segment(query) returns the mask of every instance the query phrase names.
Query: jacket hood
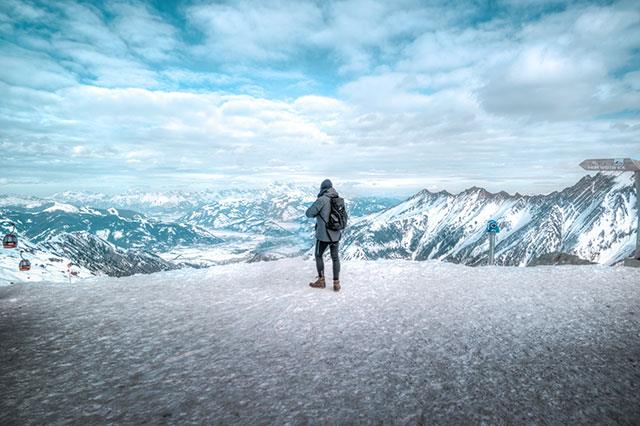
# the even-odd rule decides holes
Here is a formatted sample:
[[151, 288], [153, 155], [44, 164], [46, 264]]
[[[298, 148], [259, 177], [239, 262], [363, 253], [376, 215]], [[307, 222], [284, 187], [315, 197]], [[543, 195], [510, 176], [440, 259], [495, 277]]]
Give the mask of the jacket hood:
[[326, 189], [330, 188], [333, 186], [331, 181], [330, 179], [326, 179], [321, 183], [320, 190], [321, 191], [322, 191]]
[[321, 184], [320, 188], [320, 192], [318, 193], [318, 197], [322, 196], [329, 188], [332, 188], [332, 183], [329, 179], [325, 179]]
[[332, 187], [322, 191], [321, 192], [319, 195], [319, 197], [324, 195], [329, 197], [330, 198], [338, 197], [339, 196], [336, 190]]

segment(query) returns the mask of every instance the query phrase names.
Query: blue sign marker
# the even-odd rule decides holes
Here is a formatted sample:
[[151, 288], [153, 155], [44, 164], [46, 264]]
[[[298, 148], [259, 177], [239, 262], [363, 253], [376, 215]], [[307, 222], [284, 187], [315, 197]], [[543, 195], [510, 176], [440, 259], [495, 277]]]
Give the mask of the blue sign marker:
[[500, 232], [500, 229], [497, 221], [492, 219], [487, 222], [486, 231], [486, 232], [491, 233], [496, 233], [496, 234]]

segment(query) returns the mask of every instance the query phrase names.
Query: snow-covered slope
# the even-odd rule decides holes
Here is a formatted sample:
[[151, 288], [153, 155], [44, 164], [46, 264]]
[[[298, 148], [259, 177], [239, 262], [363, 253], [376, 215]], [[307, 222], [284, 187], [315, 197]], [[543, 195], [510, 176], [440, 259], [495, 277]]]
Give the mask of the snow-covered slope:
[[310, 289], [306, 284], [314, 275], [313, 261], [289, 259], [273, 262], [228, 265], [198, 270], [180, 270], [118, 279], [102, 277], [69, 284], [28, 284], [0, 288], [1, 383], [0, 424], [583, 424], [635, 424], [640, 416], [640, 395], [638, 391], [638, 349], [640, 345], [640, 269], [596, 266], [533, 267], [470, 267], [433, 261], [345, 261], [342, 292]]
[[[124, 276], [136, 274], [157, 272], [165, 270], [176, 269], [179, 265], [168, 260], [164, 260], [155, 254], [142, 250], [124, 250], [88, 232], [59, 233], [42, 242], [35, 243], [23, 236], [19, 237], [19, 244], [17, 249], [0, 249], [0, 286], [12, 283], [42, 281], [59, 282], [68, 280], [67, 263], [75, 263], [78, 274], [74, 279], [82, 279], [95, 275]], [[20, 271], [18, 266], [22, 257], [29, 260], [31, 264], [31, 271]]]
[[155, 220], [137, 212], [112, 208], [102, 209], [51, 202], [47, 202], [34, 207], [8, 206], [0, 207], [0, 221], [10, 221], [15, 223], [20, 233], [36, 243], [43, 242], [61, 233], [78, 232], [88, 232], [120, 248], [161, 252], [169, 250], [177, 246], [212, 245], [220, 243], [220, 239], [203, 229], [192, 225]]
[[458, 194], [443, 192], [433, 193], [425, 190], [396, 206], [364, 218], [349, 229], [344, 239], [345, 257], [366, 259], [397, 258], [421, 260], [438, 259], [468, 264], [477, 264], [485, 261], [488, 248], [488, 240], [484, 231], [487, 219], [497, 219], [502, 229], [497, 239], [496, 261], [504, 265], [525, 265], [540, 256], [553, 252], [566, 252], [594, 262], [611, 264], [631, 254], [635, 243], [636, 222], [635, 195], [631, 176], [627, 174], [616, 176], [599, 174], [594, 177], [586, 176], [575, 185], [560, 192], [537, 196], [510, 195], [504, 192], [492, 194], [480, 188], [471, 188]]
[[165, 270], [176, 269], [177, 266], [148, 251], [140, 250], [125, 250], [119, 249], [112, 244], [87, 232], [63, 233], [49, 239], [40, 245], [44, 250], [59, 254], [71, 259], [77, 264], [98, 275], [107, 275], [116, 277], [157, 272]]
[[[3, 282], [45, 280], [58, 281], [66, 279], [66, 264], [72, 262], [82, 267], [82, 277], [91, 273], [118, 276], [161, 271], [177, 267], [170, 258], [164, 260], [153, 253], [167, 252], [184, 247], [210, 247], [221, 244], [222, 240], [203, 229], [195, 226], [157, 221], [138, 213], [113, 208], [101, 209], [82, 207], [56, 202], [30, 202], [0, 206], [0, 224], [9, 221], [16, 224], [19, 241], [18, 250], [0, 249], [0, 278]], [[32, 270], [28, 272], [18, 271], [19, 250], [25, 250], [25, 257], [32, 262]], [[7, 232], [12, 228], [2, 225], [0, 231]]]
[[[45, 281], [50, 282], [56, 282], [65, 281], [69, 279], [67, 264], [73, 260], [69, 257], [65, 256], [64, 253], [44, 249], [40, 245], [35, 244], [24, 238], [20, 238], [18, 249], [4, 249], [0, 248], [0, 286], [12, 283]], [[18, 267], [21, 260], [21, 251], [23, 252], [23, 256], [31, 262], [31, 271], [20, 271]], [[86, 268], [81, 266], [75, 269], [79, 274], [73, 279], [83, 279], [92, 275], [92, 272]]]

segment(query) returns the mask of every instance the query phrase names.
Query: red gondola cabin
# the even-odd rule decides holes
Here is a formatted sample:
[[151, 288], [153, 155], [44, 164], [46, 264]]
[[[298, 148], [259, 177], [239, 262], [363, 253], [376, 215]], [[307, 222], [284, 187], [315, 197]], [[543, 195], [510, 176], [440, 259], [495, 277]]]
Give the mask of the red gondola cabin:
[[3, 239], [3, 247], [6, 249], [12, 249], [16, 248], [18, 244], [18, 240], [16, 235], [9, 233], [11, 234], [6, 234]]
[[26, 259], [22, 259], [19, 264], [19, 270], [22, 271], [28, 271], [31, 269], [31, 265], [30, 261]]

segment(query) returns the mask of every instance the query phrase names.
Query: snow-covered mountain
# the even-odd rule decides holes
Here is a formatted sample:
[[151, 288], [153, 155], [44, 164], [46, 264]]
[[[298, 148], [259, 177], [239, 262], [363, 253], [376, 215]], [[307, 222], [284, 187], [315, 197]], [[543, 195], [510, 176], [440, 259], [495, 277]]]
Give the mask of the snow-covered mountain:
[[[308, 251], [313, 242], [313, 221], [304, 216], [304, 211], [315, 199], [315, 191], [310, 188], [287, 185], [274, 185], [260, 190], [227, 190], [218, 192], [176, 193], [159, 198], [156, 205], [158, 218], [133, 211], [113, 203], [120, 198], [94, 195], [84, 200], [101, 200], [103, 207], [93, 207], [61, 201], [60, 193], [57, 200], [0, 196], [0, 221], [11, 221], [17, 224], [21, 247], [34, 262], [31, 274], [35, 279], [57, 280], [65, 277], [66, 263], [70, 261], [81, 265], [83, 274], [105, 274], [118, 276], [166, 270], [183, 266], [206, 266], [223, 263], [268, 260], [299, 255]], [[484, 230], [487, 219], [498, 219], [502, 230], [497, 239], [497, 263], [507, 265], [528, 265], [552, 253], [563, 253], [598, 263], [612, 264], [631, 254], [635, 243], [635, 196], [630, 175], [588, 175], [572, 187], [546, 195], [527, 196], [502, 192], [495, 194], [474, 187], [457, 194], [423, 191], [402, 202], [392, 198], [346, 197], [351, 218], [350, 225], [343, 239], [343, 257], [347, 259], [437, 259], [473, 265], [485, 263], [489, 243]], [[0, 252], [0, 271], [4, 278], [13, 280], [25, 276], [17, 272], [18, 251], [4, 250]], [[138, 200], [152, 211], [153, 196], [146, 199], [140, 193]], [[185, 214], [177, 221], [162, 220], [180, 211]], [[123, 198], [128, 206], [136, 204], [130, 194]]]
[[[17, 249], [4, 249], [0, 248], [0, 285], [5, 285], [12, 282], [36, 282], [41, 281], [58, 282], [68, 280], [68, 273], [67, 264], [73, 260], [65, 256], [44, 249], [38, 245], [31, 243], [27, 238], [19, 238], [19, 244]], [[23, 252], [25, 258], [31, 262], [31, 270], [27, 272], [21, 271], [17, 268], [22, 258], [20, 253]], [[92, 275], [91, 271], [83, 267], [78, 267], [78, 278], [85, 278]]]
[[[189, 225], [158, 221], [135, 212], [113, 208], [98, 209], [42, 200], [19, 200], [6, 197], [0, 208], [0, 222], [13, 222], [17, 227], [19, 239], [18, 250], [2, 250], [0, 267], [4, 280], [45, 280], [58, 281], [66, 277], [66, 263], [72, 262], [78, 265], [88, 274], [103, 274], [117, 276], [154, 272], [176, 268], [176, 264], [158, 257], [155, 253], [166, 252], [179, 247], [215, 246], [223, 241], [204, 229]], [[16, 272], [21, 249], [32, 262], [32, 271], [26, 273]]]
[[176, 269], [177, 266], [148, 251], [140, 250], [122, 250], [88, 232], [76, 232], [57, 235], [43, 243], [42, 247], [67, 258], [73, 259], [75, 263], [98, 275], [106, 275], [118, 277], [142, 273], [151, 273], [166, 270]]
[[[25, 282], [48, 281], [53, 282], [66, 281], [69, 277], [67, 264], [71, 262], [75, 264], [74, 269], [77, 273], [77, 278], [86, 278], [93, 275], [125, 276], [142, 273], [148, 273], [174, 269], [178, 266], [149, 252], [141, 250], [124, 250], [115, 246], [88, 232], [60, 233], [41, 243], [35, 244], [24, 236], [19, 237], [19, 244], [17, 249], [3, 249], [0, 258], [0, 284], [6, 284], [12, 282]], [[31, 271], [19, 271], [18, 266], [22, 256], [31, 262]]]
[[[180, 191], [176, 190], [151, 192], [131, 190], [121, 194], [108, 194], [100, 193], [67, 191], [55, 194], [50, 199], [58, 202], [76, 205], [91, 206], [105, 209], [111, 207], [139, 212], [152, 217], [173, 221], [188, 215], [204, 206], [214, 205], [220, 202], [228, 203], [235, 199], [251, 200], [265, 199], [272, 195], [276, 197], [287, 193], [292, 199], [297, 199], [306, 193], [313, 194], [316, 188], [288, 183], [277, 182], [262, 188], [233, 188], [217, 190], [187, 191]], [[33, 199], [27, 198], [24, 202], [33, 202]]]
[[[316, 200], [316, 191], [312, 188], [287, 185], [274, 185], [263, 190], [229, 191], [222, 195], [216, 200], [203, 205], [181, 218], [179, 222], [202, 227], [212, 230], [224, 230], [249, 233], [259, 233], [263, 235], [278, 237], [299, 235], [307, 238], [312, 231], [313, 222], [305, 217], [305, 210]], [[349, 214], [353, 220], [398, 204], [402, 199], [390, 197], [352, 197], [346, 196], [345, 200]]]
[[[7, 205], [38, 206], [50, 201], [77, 206], [91, 206], [95, 209], [105, 210], [114, 207], [119, 210], [128, 210], [166, 221], [196, 225], [210, 229], [243, 232], [255, 232], [275, 236], [283, 236], [298, 232], [308, 227], [308, 222], [304, 215], [304, 211], [315, 199], [317, 188], [289, 183], [275, 183], [262, 188], [242, 189], [208, 190], [193, 192], [176, 191], [158, 192], [129, 191], [122, 194], [110, 194], [68, 191], [56, 194], [46, 200], [29, 197], [24, 198], [8, 197], [0, 198], [0, 206]], [[345, 196], [350, 215], [355, 219], [392, 206], [402, 201], [401, 197], [357, 197], [346, 194]]]
[[542, 255], [554, 252], [565, 252], [596, 263], [612, 264], [630, 255], [635, 245], [636, 222], [635, 195], [632, 176], [624, 174], [618, 176], [598, 174], [594, 177], [586, 176], [573, 186], [547, 195], [528, 196], [503, 192], [493, 194], [475, 186], [456, 195], [443, 191], [435, 193], [423, 190], [399, 205], [369, 216], [358, 222], [348, 230], [344, 238], [345, 257], [363, 259], [396, 258], [420, 260], [437, 259], [473, 265], [485, 263], [488, 249], [488, 239], [485, 232], [486, 221], [497, 219], [503, 231], [497, 236], [496, 260], [499, 265], [526, 265]]
[[0, 218], [15, 223], [21, 234], [27, 237], [35, 243], [43, 242], [61, 233], [80, 232], [88, 232], [120, 248], [162, 252], [178, 246], [205, 244], [210, 245], [221, 243], [220, 239], [203, 229], [192, 225], [155, 220], [137, 212], [112, 208], [103, 209], [77, 206], [55, 202], [45, 202], [36, 205], [0, 207]]
[[[313, 221], [304, 216], [304, 211], [315, 199], [315, 189], [287, 184], [275, 184], [262, 189], [158, 193], [142, 193], [132, 192], [114, 196], [102, 194], [65, 192], [46, 199], [31, 197], [0, 196], [0, 220], [13, 222], [17, 225], [22, 247], [34, 262], [34, 269], [43, 279], [56, 280], [64, 276], [66, 263], [70, 261], [82, 266], [87, 273], [104, 274], [118, 276], [164, 270], [184, 266], [199, 267], [231, 262], [269, 260], [298, 255], [306, 251], [312, 241]], [[352, 216], [359, 216], [388, 207], [400, 201], [392, 198], [357, 198], [348, 200]], [[15, 280], [25, 276], [16, 272], [17, 258], [4, 250], [0, 255], [5, 275]], [[143, 209], [147, 214], [127, 209], [122, 206]], [[166, 219], [183, 213], [177, 221]]]
[[95, 208], [107, 209], [113, 207], [124, 210], [139, 212], [149, 216], [168, 221], [174, 220], [209, 202], [215, 201], [221, 196], [220, 192], [206, 191], [195, 192], [175, 191], [164, 191], [152, 192], [131, 190], [121, 194], [109, 194], [90, 192], [67, 191], [55, 194], [49, 200], [80, 206], [91, 206]]
[[212, 229], [221, 229], [239, 232], [258, 233], [271, 236], [295, 235], [303, 231], [305, 220], [304, 211], [315, 199], [315, 194], [310, 190], [289, 185], [272, 186], [262, 190], [226, 191], [218, 199], [203, 205], [181, 218], [180, 222]]

